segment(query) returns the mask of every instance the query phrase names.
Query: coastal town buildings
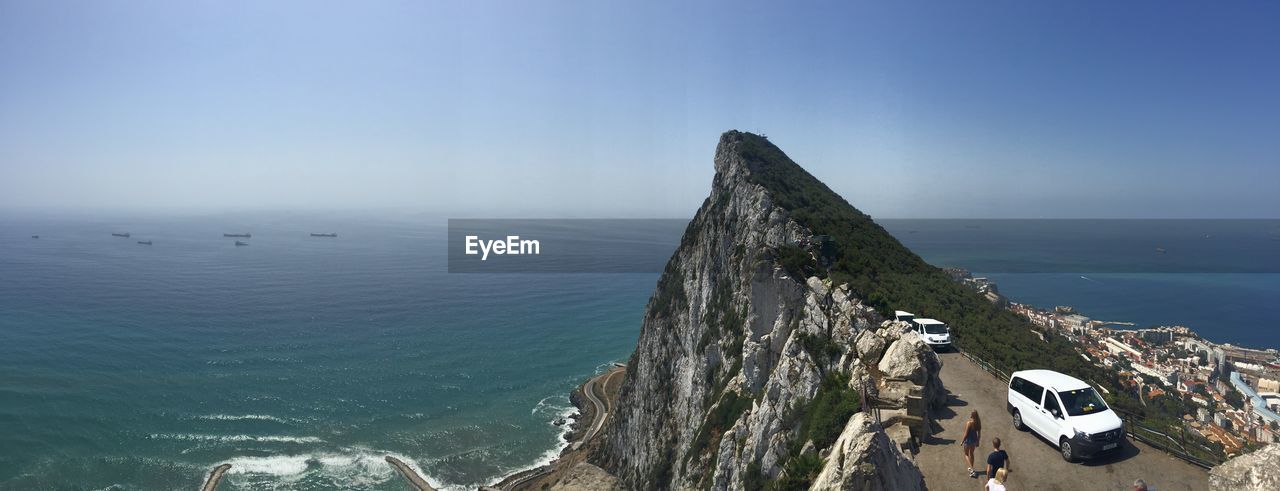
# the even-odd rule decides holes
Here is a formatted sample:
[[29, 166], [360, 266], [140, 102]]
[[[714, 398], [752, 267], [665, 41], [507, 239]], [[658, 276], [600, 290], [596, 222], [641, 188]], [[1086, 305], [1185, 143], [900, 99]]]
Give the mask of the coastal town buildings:
[[1078, 343], [1081, 354], [1099, 366], [1113, 370], [1123, 387], [1131, 387], [1144, 402], [1164, 397], [1182, 398], [1195, 406], [1194, 413], [1182, 415], [1184, 430], [1221, 445], [1226, 455], [1237, 454], [1257, 446], [1280, 441], [1280, 352], [1274, 349], [1254, 349], [1212, 342], [1203, 338], [1186, 326], [1160, 326], [1138, 329], [1132, 323], [1094, 320], [1066, 305], [1047, 309], [1010, 301], [999, 296], [996, 284], [985, 278], [975, 278], [961, 268], [948, 268], [947, 272], [958, 282], [981, 294], [996, 298], [1011, 311], [1025, 318], [1045, 336], [1058, 335]]

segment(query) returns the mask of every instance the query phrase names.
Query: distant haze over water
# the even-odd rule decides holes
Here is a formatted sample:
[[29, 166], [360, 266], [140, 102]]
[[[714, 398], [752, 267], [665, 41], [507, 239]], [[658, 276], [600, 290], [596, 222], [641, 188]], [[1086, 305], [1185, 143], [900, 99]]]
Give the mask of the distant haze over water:
[[[0, 488], [193, 489], [216, 463], [234, 463], [222, 489], [404, 489], [399, 477], [380, 459], [389, 452], [420, 468], [436, 484], [471, 488], [551, 457], [560, 446], [562, 429], [552, 423], [571, 414], [568, 391], [602, 367], [630, 356], [657, 274], [447, 274], [444, 219], [402, 216], [243, 213], [192, 217], [0, 217], [0, 429]], [[995, 279], [1005, 296], [1042, 306], [1070, 304], [1094, 318], [1152, 324], [1185, 324], [1213, 340], [1276, 347], [1280, 337], [1267, 320], [1280, 317], [1280, 274], [1274, 274], [1277, 221], [1206, 222], [1209, 232], [1183, 224], [1163, 232], [1155, 225], [1092, 228], [1081, 222], [1039, 221], [1012, 228], [989, 221], [880, 220], [889, 231], [935, 265], [962, 266]], [[1083, 273], [1100, 240], [1132, 245], [1133, 264], [1158, 264], [1167, 272], [1125, 271], [1114, 257], [1097, 257], [1097, 273]], [[224, 233], [251, 233], [239, 248]], [[1268, 273], [1246, 273], [1237, 268], [1252, 262]], [[337, 232], [337, 238], [309, 237], [311, 232]]]

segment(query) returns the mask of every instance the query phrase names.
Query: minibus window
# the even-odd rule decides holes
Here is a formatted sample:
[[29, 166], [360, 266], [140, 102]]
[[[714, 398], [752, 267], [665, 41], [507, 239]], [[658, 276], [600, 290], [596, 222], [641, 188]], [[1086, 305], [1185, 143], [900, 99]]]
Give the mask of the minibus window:
[[1046, 392], [1045, 395], [1044, 408], [1056, 417], [1061, 418], [1062, 414], [1057, 399], [1052, 392]]
[[1090, 414], [1108, 409], [1106, 405], [1096, 391], [1092, 388], [1086, 388], [1069, 391], [1064, 391], [1059, 393], [1069, 415], [1076, 416]]
[[1011, 388], [1015, 391], [1026, 397], [1032, 402], [1038, 405], [1044, 392], [1042, 387], [1034, 383], [1030, 382], [1018, 377], [1014, 377], [1011, 383]]

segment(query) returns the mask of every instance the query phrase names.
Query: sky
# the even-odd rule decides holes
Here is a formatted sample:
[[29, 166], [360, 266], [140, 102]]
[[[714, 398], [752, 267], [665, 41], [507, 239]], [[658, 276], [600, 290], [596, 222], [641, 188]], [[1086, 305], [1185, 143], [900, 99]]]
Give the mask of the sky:
[[760, 132], [861, 210], [879, 218], [1155, 218], [1280, 217], [1280, 11], [1276, 2], [751, 2], [600, 2], [58, 1], [0, 0], [0, 210], [138, 210], [156, 212], [236, 210], [406, 210], [450, 217], [689, 217], [709, 193], [717, 136], [728, 129]]

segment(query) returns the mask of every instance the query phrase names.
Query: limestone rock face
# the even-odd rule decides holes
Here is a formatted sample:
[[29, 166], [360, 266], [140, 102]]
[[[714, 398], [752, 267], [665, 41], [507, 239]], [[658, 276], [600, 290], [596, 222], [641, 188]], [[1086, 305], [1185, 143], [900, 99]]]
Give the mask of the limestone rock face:
[[920, 490], [925, 488], [923, 475], [910, 458], [901, 451], [898, 446], [887, 437], [882, 429], [864, 413], [859, 413], [849, 420], [842, 433], [833, 446], [822, 470], [810, 488], [814, 490]]
[[1209, 479], [1210, 489], [1216, 491], [1252, 491], [1275, 490], [1280, 489], [1280, 444], [1272, 444], [1261, 449], [1251, 453], [1236, 457], [1211, 469]]
[[912, 327], [910, 323], [903, 321], [886, 320], [882, 323], [880, 333], [885, 340], [890, 343], [899, 339], [903, 334], [913, 331]]
[[585, 462], [581, 462], [574, 465], [565, 477], [549, 489], [556, 491], [621, 491], [625, 489], [616, 478], [597, 466]]
[[945, 406], [946, 394], [940, 377], [941, 361], [931, 347], [924, 343], [918, 334], [912, 331], [898, 334], [899, 338], [887, 348], [877, 367], [879, 371], [888, 377], [906, 380], [923, 387], [923, 397], [932, 408]]
[[865, 330], [858, 336], [856, 344], [858, 357], [864, 360], [878, 360], [884, 352], [886, 345], [884, 338], [874, 330]]
[[[851, 389], [874, 385], [872, 370], [881, 365], [908, 371], [925, 386], [937, 380], [938, 360], [909, 342], [896, 348], [895, 360], [886, 364], [879, 359], [890, 341], [882, 334], [867, 335], [883, 320], [845, 285], [817, 277], [798, 275], [781, 261], [782, 252], [806, 254], [818, 265], [820, 249], [812, 245], [816, 235], [796, 222], [752, 176], [766, 165], [746, 150], [743, 135], [732, 131], [723, 136], [716, 152], [712, 192], [687, 227], [680, 245], [668, 263], [647, 306], [636, 350], [630, 360], [615, 408], [590, 459], [630, 489], [744, 489], [744, 481], [777, 478], [793, 452], [805, 447], [794, 411], [813, 399], [828, 376], [848, 376]], [[874, 433], [885, 441], [843, 452], [849, 462], [859, 459], [856, 451], [891, 447], [883, 432]], [[887, 476], [869, 477], [867, 482], [901, 483], [896, 470]], [[909, 466], [885, 455], [867, 461]], [[822, 456], [829, 448], [812, 448]]]

